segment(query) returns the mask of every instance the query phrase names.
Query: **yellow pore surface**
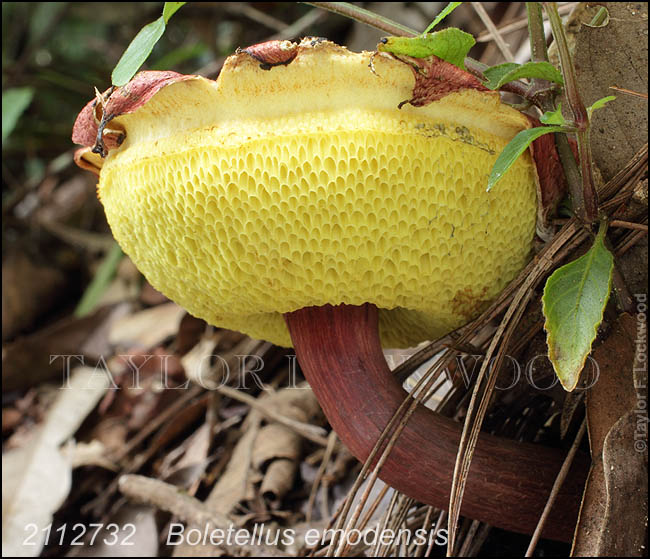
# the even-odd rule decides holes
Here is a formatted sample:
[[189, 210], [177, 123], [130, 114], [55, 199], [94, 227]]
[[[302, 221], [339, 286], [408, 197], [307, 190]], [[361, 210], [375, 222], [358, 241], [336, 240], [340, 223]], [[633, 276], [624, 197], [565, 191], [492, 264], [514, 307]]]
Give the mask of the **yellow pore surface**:
[[521, 158], [492, 192], [486, 193], [487, 178], [497, 156], [511, 138], [528, 124], [519, 113], [499, 103], [498, 95], [467, 91], [450, 95], [426, 107], [396, 109], [399, 102], [409, 98], [413, 82], [412, 70], [387, 57], [375, 57], [377, 77], [367, 67], [369, 53], [353, 54], [327, 43], [302, 51], [290, 65], [264, 71], [246, 55], [232, 56], [216, 83], [201, 78], [167, 86], [137, 112], [114, 119], [127, 130], [124, 145], [110, 152], [101, 170], [99, 192], [116, 239], [155, 288], [211, 324], [240, 331], [285, 346], [292, 345], [282, 314], [308, 306], [373, 303], [380, 308], [380, 333], [384, 347], [402, 347], [438, 337], [474, 318], [503, 288], [529, 260], [536, 216], [535, 173], [528, 154]]

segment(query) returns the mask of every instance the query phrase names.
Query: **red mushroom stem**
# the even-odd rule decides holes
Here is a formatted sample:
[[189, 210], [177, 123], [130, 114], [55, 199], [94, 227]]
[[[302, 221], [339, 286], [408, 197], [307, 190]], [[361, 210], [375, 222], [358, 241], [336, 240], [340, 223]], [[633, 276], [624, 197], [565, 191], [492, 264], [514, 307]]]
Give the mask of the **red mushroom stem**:
[[[361, 306], [342, 305], [304, 308], [284, 315], [300, 365], [328, 420], [342, 441], [359, 460], [365, 461], [386, 426], [407, 395], [391, 373], [383, 355], [378, 334], [378, 311], [372, 304]], [[462, 509], [464, 515], [504, 529], [529, 534], [533, 532], [564, 459], [563, 451], [538, 445], [523, 443], [482, 433], [476, 446]], [[462, 425], [420, 405], [410, 418], [378, 476], [388, 484], [414, 499], [441, 509], [448, 509], [451, 483]], [[565, 541], [571, 541], [587, 471], [587, 456], [581, 455], [576, 458], [546, 524], [543, 537]]]

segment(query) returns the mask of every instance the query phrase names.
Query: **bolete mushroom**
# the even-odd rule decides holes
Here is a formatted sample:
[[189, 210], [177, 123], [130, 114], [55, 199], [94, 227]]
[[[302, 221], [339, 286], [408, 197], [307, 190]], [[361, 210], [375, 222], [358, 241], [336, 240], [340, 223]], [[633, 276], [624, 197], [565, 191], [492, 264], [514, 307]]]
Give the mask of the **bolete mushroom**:
[[[142, 72], [129, 84], [88, 104], [77, 119], [72, 139], [88, 147], [77, 152], [78, 163], [99, 173], [98, 192], [115, 237], [153, 286], [205, 321], [296, 349], [299, 362], [333, 428], [358, 459], [364, 460], [405, 395], [386, 365], [381, 347], [403, 347], [439, 337], [474, 318], [529, 261], [536, 224], [538, 176], [530, 155], [521, 157], [494, 191], [486, 193], [487, 178], [496, 157], [517, 132], [530, 126], [528, 118], [509, 106], [469, 74], [441, 60], [416, 62], [417, 69], [384, 53], [375, 55], [370, 69], [371, 52], [355, 53], [325, 40], [304, 39], [300, 44], [277, 41], [251, 47], [228, 58], [217, 81], [167, 72]], [[519, 533], [533, 530], [564, 457], [560, 451], [483, 434], [476, 448], [464, 502], [464, 514]], [[389, 484], [423, 502], [446, 509], [461, 425], [421, 407], [411, 419], [379, 475]], [[568, 540], [577, 514], [584, 472], [578, 472], [564, 486], [544, 533], [549, 537]]]

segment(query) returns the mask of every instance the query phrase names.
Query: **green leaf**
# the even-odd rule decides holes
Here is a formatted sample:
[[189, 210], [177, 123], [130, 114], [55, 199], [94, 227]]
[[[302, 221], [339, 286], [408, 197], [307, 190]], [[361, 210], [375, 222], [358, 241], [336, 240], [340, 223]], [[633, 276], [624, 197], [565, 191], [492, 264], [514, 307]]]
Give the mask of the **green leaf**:
[[463, 3], [461, 2], [450, 2], [436, 17], [430, 25], [426, 29], [423, 33], [423, 35], [428, 33], [434, 28], [446, 17], [459, 6]]
[[19, 119], [31, 102], [34, 94], [34, 88], [30, 87], [22, 87], [20, 88], [13, 88], [3, 91], [2, 96], [2, 140], [3, 146], [5, 141], [14, 129]]
[[86, 289], [74, 312], [75, 317], [82, 317], [91, 313], [96, 307], [109, 286], [116, 273], [118, 265], [123, 256], [123, 252], [117, 243], [115, 243], [104, 258], [96, 272], [91, 282]]
[[163, 10], [163, 14], [160, 18], [142, 28], [127, 48], [118, 62], [112, 73], [112, 85], [119, 87], [128, 83], [133, 77], [152, 52], [154, 47], [163, 34], [169, 19], [187, 2], [165, 2]]
[[527, 78], [536, 78], [543, 79], [560, 84], [564, 84], [561, 72], [548, 62], [529, 62], [522, 65], [511, 63], [500, 64], [487, 69], [483, 72], [487, 80], [484, 85], [490, 89], [498, 89], [507, 83], [518, 79]]
[[512, 62], [508, 62], [484, 69], [483, 73], [487, 80], [484, 84], [487, 87], [492, 90], [497, 89], [501, 79], [513, 71], [519, 68], [522, 65]]
[[473, 36], [456, 28], [449, 28], [426, 35], [422, 35], [410, 38], [402, 37], [386, 37], [377, 46], [378, 51], [391, 53], [397, 55], [404, 55], [416, 58], [425, 58], [434, 55], [464, 70], [464, 60], [471, 48], [475, 43]]
[[557, 375], [565, 390], [572, 391], [575, 387], [603, 317], [603, 313], [610, 294], [614, 263], [613, 256], [605, 246], [604, 241], [606, 226], [602, 224], [592, 247], [585, 255], [555, 271], [547, 281], [542, 300], [547, 334], [548, 354]]
[[149, 56], [153, 48], [164, 32], [165, 28], [165, 22], [162, 15], [160, 18], [142, 28], [127, 48], [114, 69], [111, 76], [112, 84], [119, 87], [128, 83]]
[[593, 111], [601, 108], [608, 103], [616, 99], [616, 96], [607, 96], [600, 99], [595, 102], [589, 107], [587, 109], [588, 116], [591, 118]]
[[530, 145], [534, 140], [543, 135], [549, 133], [566, 131], [563, 126], [545, 126], [530, 129], [519, 132], [505, 147], [497, 159], [492, 169], [488, 182], [487, 191], [490, 191], [506, 173], [518, 158]]
[[473, 36], [456, 28], [448, 28], [426, 36], [431, 40], [430, 46], [432, 54], [464, 70], [465, 69], [464, 60], [467, 56], [469, 51], [475, 44], [475, 40]]
[[549, 111], [544, 113], [540, 119], [543, 124], [550, 125], [567, 125], [566, 121], [563, 116], [561, 110], [561, 105], [560, 103], [555, 111]]
[[169, 21], [169, 19], [187, 2], [165, 2], [163, 10], [163, 18], [166, 25]]
[[434, 52], [432, 54], [464, 70], [465, 69], [464, 60], [467, 56], [469, 51], [475, 44], [475, 40], [473, 36], [456, 28], [448, 28], [427, 36], [433, 38], [432, 48]]

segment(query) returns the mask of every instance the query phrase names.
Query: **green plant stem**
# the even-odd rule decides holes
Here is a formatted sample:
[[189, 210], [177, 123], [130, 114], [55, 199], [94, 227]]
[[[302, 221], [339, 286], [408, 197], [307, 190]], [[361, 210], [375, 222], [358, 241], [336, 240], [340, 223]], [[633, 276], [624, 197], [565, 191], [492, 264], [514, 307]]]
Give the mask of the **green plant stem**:
[[585, 205], [583, 194], [582, 176], [572, 149], [567, 135], [562, 133], [556, 133], [554, 136], [557, 152], [564, 171], [573, 205], [574, 213], [579, 216], [583, 214]]
[[394, 36], [414, 37], [420, 34], [420, 33], [406, 26], [365, 9], [359, 7], [353, 4], [345, 2], [304, 2], [304, 3], [342, 15], [386, 32]]
[[603, 5], [599, 10], [592, 20], [589, 25], [593, 27], [598, 27], [602, 25], [606, 21], [608, 14], [608, 10]]
[[576, 135], [582, 184], [582, 197], [585, 205], [578, 211], [576, 207], [576, 213], [581, 220], [590, 225], [596, 222], [598, 218], [598, 202], [593, 173], [590, 141], [589, 137], [590, 125], [587, 112], [578, 90], [576, 74], [561, 19], [557, 10], [557, 4], [552, 2], [544, 3], [558, 51], [565, 85], [565, 93], [577, 131]]
[[[542, 10], [539, 2], [527, 2], [526, 5], [528, 21], [529, 39], [531, 51], [531, 61], [536, 62], [548, 62], [548, 54], [546, 44], [546, 39], [544, 30]], [[539, 78], [533, 78], [531, 81], [530, 93], [539, 101], [538, 106], [545, 112], [554, 110], [555, 104], [554, 86], [549, 81]]]
[[[562, 133], [555, 133], [554, 137], [557, 151], [564, 171], [576, 215], [583, 215], [585, 206], [581, 173], [566, 134]], [[546, 38], [544, 30], [542, 8], [539, 2], [526, 2], [528, 21], [529, 37], [531, 49], [531, 61], [536, 62], [549, 62]], [[556, 110], [556, 100], [549, 83], [545, 80], [536, 78], [532, 80], [531, 93], [538, 102], [538, 106], [545, 112]]]

